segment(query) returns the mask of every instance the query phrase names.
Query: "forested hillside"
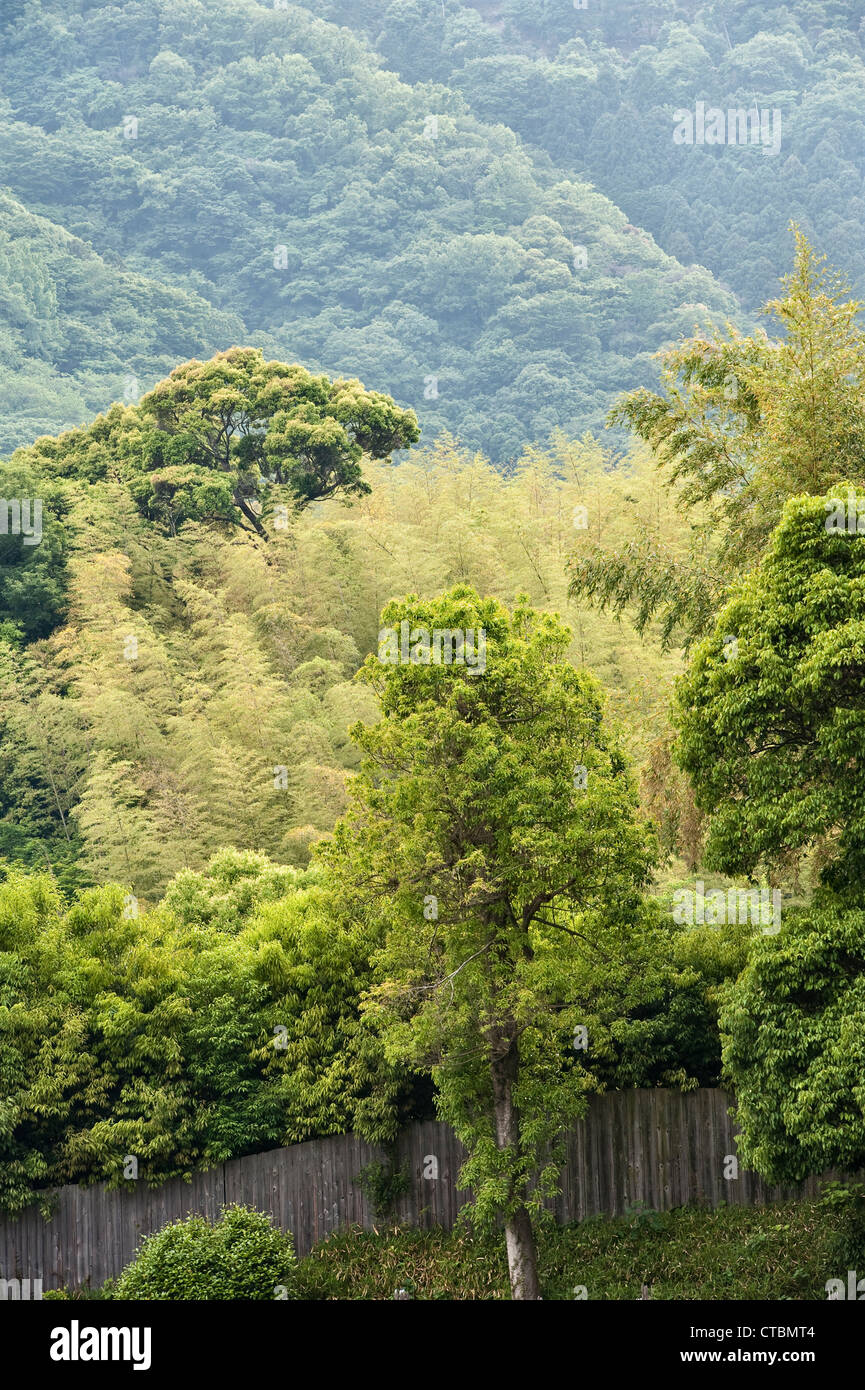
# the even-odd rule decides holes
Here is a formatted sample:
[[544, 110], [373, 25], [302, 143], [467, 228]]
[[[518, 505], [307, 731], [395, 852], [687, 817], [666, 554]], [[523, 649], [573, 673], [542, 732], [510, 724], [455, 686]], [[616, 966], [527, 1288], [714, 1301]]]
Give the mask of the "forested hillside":
[[[862, 151], [865, 133], [861, 3], [768, 9], [758, 4], [592, 3], [579, 10], [571, 1], [337, 0], [277, 7], [240, 0], [181, 6], [143, 0], [118, 8], [81, 0], [24, 1], [4, 10], [4, 98], [0, 112], [2, 182], [25, 208], [57, 225], [18, 286], [15, 214], [0, 269], [16, 331], [4, 348], [6, 408], [0, 447], [10, 448], [38, 430], [83, 422], [94, 408], [151, 387], [173, 356], [152, 343], [148, 324], [170, 313], [178, 357], [215, 350], [241, 338], [330, 373], [355, 372], [418, 409], [427, 432], [446, 427], [499, 463], [560, 426], [571, 433], [599, 425], [615, 391], [650, 380], [649, 354], [697, 322], [754, 310], [775, 288], [790, 217], [864, 288]], [[780, 112], [779, 150], [675, 145], [673, 113], [696, 103]], [[71, 364], [56, 333], [28, 339], [28, 303], [89, 318], [81, 296], [99, 299], [103, 357]], [[127, 323], [131, 284], [142, 316]]]
[[[171, 0], [137, 0], [120, 8], [77, 0], [27, 4], [3, 31], [4, 81], [0, 118], [1, 179], [30, 212], [49, 219], [95, 252], [117, 277], [129, 273], [184, 290], [177, 312], [187, 336], [178, 356], [229, 346], [241, 337], [288, 361], [368, 380], [418, 411], [427, 438], [445, 427], [498, 463], [516, 457], [526, 442], [543, 442], [557, 426], [573, 434], [598, 426], [617, 391], [652, 380], [651, 352], [702, 320], [736, 313], [735, 301], [702, 268], [684, 269], [589, 182], [525, 147], [499, 114], [478, 117], [460, 92], [425, 80], [411, 87], [386, 70], [365, 41], [294, 6], [280, 10], [247, 0], [178, 5]], [[7, 348], [15, 395], [0, 449], [22, 442], [31, 426], [83, 424], [93, 406], [93, 368], [76, 362], [66, 397], [53, 404], [46, 376], [70, 369], [61, 347], [48, 339], [22, 358], [26, 343]], [[123, 326], [124, 281], [98, 298], [108, 327], [101, 406], [122, 394], [124, 376], [135, 376], [143, 392], [165, 373], [166, 339], [154, 346], [143, 321]], [[112, 332], [122, 332], [124, 364], [113, 361]], [[164, 291], [144, 284], [138, 293], [159, 303]]]
[[152, 373], [166, 374], [177, 361], [193, 355], [209, 356], [225, 342], [242, 336], [242, 321], [236, 313], [215, 307], [193, 289], [171, 286], [117, 265], [116, 258], [102, 259], [88, 243], [57, 224], [30, 211], [8, 194], [0, 194], [0, 360], [3, 366], [0, 382], [0, 450], [4, 455], [61, 425], [85, 421], [113, 399], [137, 399]]
[[[859, 0], [811, 0], [806, 4], [769, 6], [750, 0], [531, 0], [305, 0], [308, 9], [365, 33], [389, 66], [411, 83], [433, 79], [461, 93], [478, 119], [506, 124], [566, 172], [591, 182], [683, 265], [704, 265], [751, 310], [772, 293], [785, 252], [784, 227], [790, 217], [848, 273], [859, 295], [865, 293], [865, 255], [860, 234], [865, 208], [865, 5]], [[676, 109], [693, 110], [698, 99], [710, 108], [780, 111], [779, 150], [675, 145], [672, 138]]]

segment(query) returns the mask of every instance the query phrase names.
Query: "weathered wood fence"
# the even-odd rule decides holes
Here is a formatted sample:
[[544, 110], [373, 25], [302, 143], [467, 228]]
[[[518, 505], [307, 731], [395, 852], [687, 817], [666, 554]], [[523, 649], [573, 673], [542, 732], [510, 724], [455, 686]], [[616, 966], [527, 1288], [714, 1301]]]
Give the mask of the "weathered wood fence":
[[[0, 1223], [0, 1278], [42, 1278], [44, 1289], [88, 1283], [95, 1287], [120, 1272], [133, 1256], [140, 1237], [189, 1212], [215, 1217], [224, 1203], [244, 1203], [271, 1214], [275, 1223], [293, 1233], [299, 1255], [339, 1226], [374, 1224], [374, 1213], [355, 1179], [365, 1164], [384, 1156], [382, 1151], [349, 1134], [235, 1159], [194, 1177], [190, 1184], [177, 1179], [151, 1191], [141, 1181], [118, 1188], [65, 1186], [57, 1192], [54, 1215], [46, 1221], [36, 1207]], [[736, 1150], [729, 1094], [707, 1089], [686, 1093], [657, 1089], [613, 1092], [593, 1098], [587, 1115], [568, 1138], [568, 1154], [555, 1214], [562, 1223], [596, 1214], [622, 1214], [627, 1206], [640, 1201], [660, 1211], [689, 1203], [712, 1206], [723, 1202], [752, 1206], [816, 1193], [818, 1182], [813, 1179], [797, 1188], [770, 1188], [740, 1167], [737, 1177], [724, 1177]], [[414, 1226], [450, 1228], [469, 1194], [457, 1191], [456, 1178], [465, 1154], [449, 1127], [431, 1121], [410, 1126], [397, 1144], [397, 1163], [407, 1167], [411, 1185], [395, 1206], [395, 1216]]]

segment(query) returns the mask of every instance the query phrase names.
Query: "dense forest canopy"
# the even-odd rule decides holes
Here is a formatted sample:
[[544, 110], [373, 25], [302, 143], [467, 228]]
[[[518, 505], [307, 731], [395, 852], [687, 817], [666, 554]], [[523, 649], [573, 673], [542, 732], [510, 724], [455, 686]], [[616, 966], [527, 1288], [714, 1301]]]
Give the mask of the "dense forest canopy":
[[[169, 313], [164, 282], [184, 291], [173, 312], [174, 360], [230, 346], [241, 338], [227, 313], [241, 316], [245, 341], [276, 357], [335, 375], [357, 376], [417, 411], [428, 437], [445, 427], [496, 461], [516, 458], [525, 442], [544, 442], [555, 427], [576, 434], [600, 423], [617, 390], [652, 380], [651, 351], [709, 316], [735, 315], [735, 299], [698, 266], [687, 270], [636, 228], [598, 188], [525, 145], [500, 118], [480, 119], [456, 90], [424, 80], [418, 87], [401, 82], [363, 40], [294, 6], [278, 9], [243, 0], [177, 5], [171, 0], [138, 0], [122, 7], [55, 1], [28, 7], [3, 32], [4, 92], [0, 110], [0, 162], [10, 195], [48, 223], [43, 235], [62, 247], [81, 245], [94, 293], [109, 328], [109, 344], [96, 363], [70, 363], [59, 332], [35, 336], [24, 321], [7, 345], [6, 424], [0, 450], [25, 441], [41, 428], [79, 424], [112, 399], [138, 399], [170, 366], [164, 333], [157, 348], [146, 325], [155, 312]], [[44, 301], [49, 316], [74, 312], [68, 277], [50, 256], [24, 289], [25, 305]], [[130, 274], [155, 307], [115, 343]], [[58, 374], [70, 374], [66, 397], [50, 401]]]
[[[388, 66], [412, 83], [432, 78], [460, 92], [479, 119], [507, 124], [537, 151], [546, 152], [559, 168], [591, 182], [683, 265], [704, 265], [751, 310], [771, 294], [785, 253], [784, 226], [789, 216], [848, 273], [858, 294], [865, 294], [865, 259], [861, 239], [865, 135], [865, 7], [860, 0], [823, 0], [775, 6], [744, 0], [569, 0], [324, 0], [308, 0], [307, 9], [364, 32]], [[780, 110], [781, 150], [767, 158], [761, 149], [676, 146], [671, 139], [674, 110], [691, 109], [702, 99], [708, 107]]]
[[[147, 898], [181, 867], [197, 868], [226, 841], [297, 864], [344, 807], [344, 774], [356, 765], [346, 729], [370, 710], [369, 696], [351, 679], [366, 654], [376, 649], [380, 610], [394, 593], [434, 592], [462, 580], [509, 601], [520, 587], [544, 606], [566, 603], [565, 560], [575, 545], [623, 539], [634, 519], [685, 557], [673, 501], [660, 485], [641, 446], [613, 472], [600, 445], [557, 438], [548, 450], [529, 450], [506, 478], [484, 458], [443, 439], [399, 465], [365, 459], [364, 476], [371, 491], [347, 510], [337, 497], [299, 512], [277, 500], [289, 490], [265, 484], [275, 496], [257, 529], [229, 504], [223, 515], [175, 517], [186, 492], [171, 485], [172, 513], [165, 517], [166, 471], [156, 459], [141, 465], [151, 440], [148, 402], [139, 407], [118, 407], [90, 427], [19, 451], [3, 478], [40, 478], [58, 504], [46, 509], [45, 539], [27, 554], [18, 538], [5, 538], [17, 583], [0, 590], [9, 644], [3, 647], [2, 842], [4, 855], [44, 867], [46, 848], [57, 869], [122, 880]], [[675, 653], [639, 652], [625, 631], [601, 614], [574, 613], [573, 658], [599, 672], [640, 756], [665, 730], [664, 700], [679, 661]]]

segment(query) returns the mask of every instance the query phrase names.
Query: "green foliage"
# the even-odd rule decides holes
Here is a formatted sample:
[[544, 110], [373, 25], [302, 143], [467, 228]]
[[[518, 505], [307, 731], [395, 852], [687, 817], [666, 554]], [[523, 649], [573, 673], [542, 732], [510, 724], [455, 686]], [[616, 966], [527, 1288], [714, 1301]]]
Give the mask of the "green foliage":
[[820, 1205], [834, 1221], [834, 1239], [832, 1245], [832, 1264], [838, 1271], [861, 1268], [865, 1261], [865, 1184], [860, 1181], [849, 1181], [842, 1183], [833, 1181], [825, 1186], [820, 1197]]
[[297, 1265], [291, 1235], [273, 1228], [269, 1215], [235, 1204], [224, 1208], [215, 1223], [197, 1215], [171, 1223], [144, 1239], [134, 1260], [122, 1271], [112, 1291], [112, 1299], [142, 1301], [260, 1301], [278, 1298], [284, 1289], [291, 1296]]
[[[486, 666], [482, 672], [461, 664], [389, 664], [385, 647], [361, 671], [381, 699], [381, 721], [352, 731], [366, 758], [351, 786], [352, 806], [321, 855], [348, 897], [363, 899], [384, 923], [383, 944], [374, 961], [377, 984], [369, 993], [368, 1012], [383, 1034], [387, 1055], [434, 1076], [439, 1114], [453, 1126], [470, 1153], [462, 1178], [473, 1190], [480, 1220], [536, 1207], [556, 1183], [558, 1139], [580, 1111], [591, 1080], [575, 1059], [574, 1032], [584, 1021], [571, 989], [586, 954], [639, 936], [642, 925], [640, 889], [648, 878], [652, 857], [650, 838], [634, 817], [635, 791], [617, 737], [604, 726], [601, 692], [591, 677], [563, 660], [570, 634], [558, 619], [520, 603], [512, 615], [494, 599], [481, 599], [469, 586], [458, 586], [433, 602], [411, 597], [388, 605], [381, 616], [384, 629], [454, 630], [486, 633]], [[577, 788], [576, 765], [587, 770], [587, 785]]]
[[[461, 1], [310, 0], [287, 11], [222, 0], [208, 13], [163, 1], [146, 8], [49, 0], [9, 21], [3, 38], [8, 106], [0, 115], [4, 179], [17, 201], [16, 225], [0, 258], [0, 285], [8, 302], [4, 449], [85, 419], [114, 399], [137, 399], [175, 362], [244, 341], [335, 376], [354, 371], [420, 412], [427, 433], [447, 428], [504, 461], [557, 425], [575, 433], [597, 425], [616, 391], [651, 378], [650, 353], [706, 315], [734, 317], [772, 295], [793, 216], [865, 292], [862, 174], [852, 154], [865, 121], [861, 11], [820, 0], [796, 10], [712, 1], [626, 0], [575, 11], [570, 0], [500, 0], [493, 11]], [[673, 111], [692, 107], [697, 93], [724, 108], [782, 110], [782, 146], [777, 158], [756, 147], [675, 146]], [[587, 265], [574, 267], [577, 246], [587, 249]]]
[[[433, 1115], [431, 1082], [397, 1058], [386, 1058], [379, 1033], [361, 1011], [361, 998], [377, 984], [373, 963], [385, 943], [384, 922], [346, 906], [344, 896], [313, 873], [297, 875], [258, 856], [224, 851], [201, 874], [179, 874], [156, 912], [143, 912], [117, 887], [85, 891], [67, 906], [50, 876], [11, 874], [0, 888], [0, 1075], [0, 1209], [15, 1212], [64, 1182], [104, 1180], [122, 1186], [126, 1156], [138, 1158], [138, 1181], [154, 1185], [242, 1154], [357, 1128], [375, 1142], [390, 1143], [405, 1122]], [[736, 966], [712, 953], [714, 938], [698, 950], [693, 933], [671, 932], [660, 918], [654, 927], [608, 935], [570, 956], [569, 996], [574, 1014], [588, 1029], [591, 1047], [580, 1057], [586, 1086], [715, 1084], [719, 1062], [713, 990]], [[378, 1196], [394, 1197], [404, 1177], [382, 1172]], [[569, 1038], [547, 1064], [568, 1066]]]
[[[55, 1172], [58, 1118], [64, 1114], [63, 1094], [77, 1085], [84, 1091], [86, 1068], [79, 1065], [80, 1024], [70, 988], [58, 988], [55, 951], [52, 939], [61, 904], [56, 887], [47, 876], [28, 881], [16, 874], [0, 887], [0, 1098], [0, 1208], [14, 1211], [29, 1204], [35, 1189], [46, 1186]], [[39, 1077], [31, 1101], [31, 1085]]]
[[[0, 504], [4, 509], [0, 523], [0, 633], [6, 642], [30, 641], [47, 636], [66, 615], [66, 562], [68, 549], [64, 518], [68, 508], [63, 489], [56, 483], [38, 477], [30, 470], [0, 462]], [[18, 535], [12, 534], [16, 518], [5, 510], [13, 500], [23, 515]], [[30, 532], [29, 537], [24, 534], [25, 525]]]
[[630, 1232], [648, 1229], [655, 1231], [668, 1229], [668, 1223], [660, 1212], [640, 1200], [634, 1203], [627, 1203], [623, 1218]]
[[[67, 229], [66, 194], [55, 184], [58, 201], [46, 218], [42, 194], [49, 190], [29, 187], [22, 202], [0, 190], [0, 300], [4, 308], [0, 342], [0, 455], [5, 456], [41, 436], [82, 423], [114, 400], [134, 400], [179, 361], [198, 354], [208, 357], [224, 344], [244, 337], [241, 317], [208, 301], [194, 283], [167, 285], [156, 267], [152, 274], [133, 272], [104, 243], [98, 251], [90, 243], [89, 228], [79, 228], [77, 236]], [[7, 107], [0, 120], [5, 132], [25, 129], [11, 121]], [[30, 135], [38, 146], [40, 138], [34, 127]]]
[[260, 535], [266, 534], [260, 518], [270, 497], [279, 498], [283, 487], [297, 509], [336, 494], [348, 499], [371, 491], [359, 465], [365, 454], [375, 458], [388, 457], [394, 449], [407, 448], [420, 437], [416, 417], [380, 393], [365, 391], [357, 380], [331, 382], [324, 376], [314, 377], [302, 367], [264, 361], [260, 350], [233, 348], [205, 363], [192, 362], [178, 368], [141, 401], [141, 435], [128, 451], [132, 494], [145, 512], [167, 522], [173, 535], [184, 520], [229, 520], [238, 513]]
[[115, 1187], [130, 1180], [124, 1172], [126, 1156], [138, 1159], [137, 1181], [154, 1185], [248, 1152], [351, 1129], [361, 1123], [374, 1139], [391, 1140], [404, 1119], [429, 1114], [429, 1098], [383, 1057], [381, 1046], [359, 1016], [359, 999], [368, 982], [375, 939], [362, 919], [342, 913], [332, 892], [259, 857], [223, 852], [202, 875], [184, 875], [170, 887], [165, 905], [147, 914], [118, 887], [88, 890], [67, 907], [50, 876], [11, 874], [0, 890], [0, 1209], [13, 1212], [29, 1205], [41, 1191], [64, 1182], [106, 1180]]
[[789, 914], [779, 934], [759, 940], [740, 978], [731, 986], [721, 1014], [724, 1065], [737, 1097], [737, 1117], [743, 1131], [738, 1146], [741, 1161], [772, 1181], [794, 1180], [835, 1167], [847, 1172], [858, 1170], [865, 1161], [865, 989], [865, 915], [859, 910], [845, 910], [834, 905], [798, 910]]
[[278, 1099], [285, 1142], [298, 1142], [314, 1134], [341, 1133], [356, 1127], [373, 1142], [393, 1141], [402, 1121], [429, 1114], [429, 1091], [413, 1082], [407, 1068], [397, 1060], [386, 1060], [379, 1039], [360, 1014], [360, 1000], [373, 980], [371, 962], [380, 944], [381, 930], [372, 913], [345, 898], [330, 884], [264, 906], [243, 940], [254, 953], [254, 977], [266, 985], [274, 1002], [270, 1012], [274, 1037], [256, 1054], [273, 1084], [274, 1096]]
[[[0, 262], [0, 438], [2, 498], [41, 500], [44, 535], [0, 534], [0, 1204], [14, 1212], [65, 1180], [121, 1182], [125, 1154], [152, 1184], [248, 1151], [354, 1128], [383, 1144], [435, 1102], [466, 1144], [479, 1219], [527, 1217], [554, 1189], [563, 1133], [599, 1086], [715, 1084], [721, 1008], [746, 1153], [770, 1177], [862, 1162], [860, 884], [865, 867], [861, 735], [862, 535], [824, 526], [833, 498], [864, 482], [865, 346], [855, 303], [799, 233], [771, 339], [736, 312], [767, 294], [790, 213], [863, 283], [861, 174], [845, 153], [865, 119], [861, 10], [816, 0], [796, 14], [669, 0], [575, 9], [570, 0], [318, 1], [278, 11], [243, 0], [115, 6], [93, 0], [26, 1], [5, 9]], [[823, 886], [777, 937], [673, 927], [663, 889], [646, 902], [657, 858], [628, 767], [630, 751], [646, 761], [642, 799], [668, 860], [720, 870], [778, 881], [807, 862]], [[714, 85], [735, 105], [783, 106], [784, 159], [753, 149], [681, 149], [671, 140], [671, 110]], [[384, 664], [374, 653], [381, 609], [385, 623], [486, 630], [489, 668]], [[682, 774], [672, 766], [664, 710], [675, 645], [701, 640], [675, 700]], [[639, 439], [626, 455], [586, 434], [625, 386], [608, 424]], [[379, 1164], [362, 1178], [379, 1207], [393, 1203], [404, 1177]], [[189, 1225], [152, 1263], [180, 1269], [185, 1245], [217, 1238]], [[859, 1196], [836, 1200], [851, 1252], [862, 1231]], [[674, 339], [653, 391], [647, 350]], [[418, 419], [436, 445], [391, 465], [419, 437]], [[635, 1216], [623, 1239], [638, 1244], [656, 1218]], [[309, 859], [339, 821], [319, 869]], [[644, 647], [604, 615], [633, 622]], [[409, 1266], [396, 1287], [423, 1290]]]
[[572, 995], [588, 1033], [589, 1048], [583, 1064], [596, 1083], [610, 1089], [662, 1086], [685, 1090], [720, 1084], [721, 1050], [717, 1023], [720, 987], [743, 968], [748, 946], [740, 941], [733, 949], [725, 931], [684, 930], [673, 926], [670, 913], [653, 915], [647, 908], [642, 915], [639, 931], [607, 938], [574, 969]]
[[865, 338], [856, 321], [861, 306], [846, 295], [845, 285], [829, 273], [798, 229], [794, 271], [785, 281], [784, 294], [766, 305], [784, 333], [772, 340], [762, 330], [747, 338], [733, 328], [686, 340], [662, 353], [661, 394], [641, 388], [623, 397], [609, 414], [611, 422], [623, 423], [655, 450], [680, 510], [679, 538], [657, 535], [630, 539], [623, 550], [600, 546], [573, 556], [571, 590], [618, 614], [633, 604], [640, 633], [659, 615], [665, 644], [683, 637], [688, 644], [705, 633], [732, 579], [753, 567], [764, 550], [786, 500], [804, 491], [818, 493], [847, 477], [860, 478], [865, 437]]
[[865, 1183], [858, 1181], [841, 1182], [833, 1181], [826, 1184], [821, 1193], [820, 1206], [834, 1221], [836, 1232], [832, 1247], [832, 1259], [836, 1270], [840, 1272], [860, 1268], [865, 1260]]
[[[680, 732], [678, 758], [694, 784], [698, 805], [710, 814], [706, 858], [709, 867], [753, 875], [762, 864], [782, 868], [791, 854], [818, 847], [824, 881], [856, 895], [865, 865], [864, 787], [859, 772], [862, 716], [862, 590], [865, 577], [865, 540], [846, 529], [848, 494], [855, 522], [858, 493], [844, 484], [824, 497], [801, 496], [788, 502], [763, 562], [739, 587], [719, 616], [714, 631], [696, 650], [690, 667], [677, 688], [675, 718]], [[844, 520], [833, 530], [839, 504], [843, 504]]]
[[[577, 1287], [586, 1287], [588, 1301], [639, 1299], [642, 1284], [649, 1285], [654, 1300], [690, 1300], [821, 1301], [826, 1299], [825, 1280], [842, 1272], [833, 1251], [835, 1219], [812, 1200], [779, 1206], [706, 1208], [684, 1207], [647, 1220], [595, 1218], [563, 1227], [544, 1225], [537, 1234], [543, 1299], [573, 1301]], [[335, 1233], [299, 1261], [297, 1289], [301, 1299], [392, 1300], [396, 1288], [413, 1288], [413, 1297], [422, 1300], [508, 1299], [508, 1272], [501, 1236], [414, 1230], [364, 1231], [357, 1229]]]
[[[24, 647], [17, 630], [0, 652], [0, 854], [37, 872], [50, 866], [65, 891], [108, 880], [126, 883], [142, 901], [155, 901], [174, 874], [199, 873], [223, 845], [304, 870], [315, 842], [329, 831], [346, 806], [345, 779], [360, 759], [347, 731], [353, 721], [374, 718], [374, 696], [351, 678], [377, 639], [377, 616], [390, 595], [414, 589], [431, 596], [459, 579], [508, 602], [519, 587], [541, 608], [568, 604], [561, 560], [575, 534], [572, 518], [579, 503], [591, 520], [581, 537], [618, 545], [631, 525], [669, 531], [673, 510], [641, 449], [619, 463], [593, 440], [556, 439], [549, 450], [529, 450], [508, 477], [447, 440], [398, 464], [370, 458], [364, 467], [372, 492], [351, 510], [333, 498], [297, 514], [265, 516], [266, 546], [251, 527], [186, 521], [176, 535], [144, 517], [130, 495], [134, 458], [143, 458], [142, 412], [117, 406], [98, 422], [58, 439], [46, 438], [17, 456], [43, 497], [63, 489], [64, 566], [41, 570], [61, 590], [65, 622]], [[680, 664], [649, 636], [643, 649], [607, 617], [573, 609], [569, 659], [594, 668], [638, 758], [665, 721], [666, 685]], [[54, 519], [46, 502], [44, 552]], [[41, 618], [30, 588], [28, 622]]]
[[622, 550], [610, 551], [596, 547], [587, 554], [574, 556], [569, 563], [572, 594], [616, 615], [628, 613], [638, 634], [642, 636], [656, 617], [660, 620], [661, 642], [668, 648], [680, 640], [705, 631], [716, 611], [722, 592], [715, 568], [706, 558], [699, 538], [694, 538], [693, 548], [684, 563], [653, 537], [630, 540]]
[[[553, 162], [512, 131], [510, 113], [472, 114], [469, 95], [430, 82], [449, 78], [447, 63], [430, 65], [428, 35], [441, 28], [440, 6], [413, 6], [420, 27], [395, 43], [413, 59], [406, 86], [356, 34], [364, 19], [352, 6], [332, 24], [296, 5], [284, 11], [245, 0], [216, 0], [205, 9], [164, 0], [130, 6], [47, 0], [4, 34], [4, 108], [0, 108], [0, 155], [4, 182], [25, 207], [50, 220], [51, 247], [72, 245], [56, 278], [45, 254], [0, 273], [12, 301], [29, 300], [8, 394], [13, 411], [6, 447], [81, 422], [116, 399], [137, 400], [178, 360], [207, 357], [239, 340], [332, 377], [358, 376], [418, 412], [427, 438], [447, 429], [502, 463], [559, 426], [576, 435], [599, 424], [616, 391], [635, 379], [649, 385], [655, 344], [690, 327], [697, 304], [720, 316], [736, 314], [735, 299], [698, 265], [685, 270], [650, 240], [633, 236], [626, 215], [605, 198], [592, 174]], [[452, 52], [488, 53], [488, 30], [475, 13], [460, 5], [449, 37]], [[555, 95], [555, 120], [567, 131], [585, 96], [580, 63], [566, 70]], [[186, 480], [167, 467], [160, 485], [204, 506], [199, 478]], [[80, 321], [80, 361], [63, 329]], [[129, 293], [138, 287], [142, 321], [129, 313]], [[50, 333], [41, 338], [38, 319], [44, 303]], [[398, 5], [381, 29], [400, 29]], [[217, 510], [226, 496], [207, 494]]]
[[383, 1162], [374, 1160], [365, 1166], [353, 1180], [360, 1187], [370, 1204], [377, 1218], [384, 1220], [389, 1216], [394, 1205], [403, 1194], [409, 1190], [410, 1175], [406, 1164], [396, 1169], [391, 1161]]
[[[865, 55], [862, 1], [810, 0], [808, 4], [767, 6], [752, 0], [620, 0], [576, 10], [572, 0], [451, 0], [433, 5], [421, 0], [303, 0], [305, 7], [365, 33], [387, 65], [408, 81], [437, 80], [459, 92], [479, 119], [505, 124], [568, 173], [588, 179], [684, 266], [706, 266], [750, 308], [772, 293], [784, 250], [784, 225], [791, 215], [810, 231], [837, 262], [849, 266], [859, 295], [865, 297], [865, 256], [858, 231], [863, 219], [863, 170], [853, 152], [865, 126]], [[698, 96], [710, 107], [781, 110], [781, 144], [774, 156], [752, 146], [674, 145], [672, 137], [676, 109], [693, 110]], [[618, 274], [634, 273], [627, 258], [616, 256]]]
[[237, 932], [244, 926], [261, 903], [284, 897], [296, 886], [300, 887], [312, 880], [314, 876], [299, 874], [292, 868], [273, 865], [262, 854], [224, 850], [215, 855], [203, 872], [183, 870], [170, 882], [163, 899], [163, 904], [182, 925], [202, 928], [212, 927], [223, 933]]
[[110, 1300], [114, 1297], [115, 1279], [107, 1279], [103, 1285], [98, 1288], [92, 1288], [87, 1284], [74, 1287], [65, 1287], [61, 1289], [45, 1290], [42, 1297], [48, 1300], [74, 1301]]

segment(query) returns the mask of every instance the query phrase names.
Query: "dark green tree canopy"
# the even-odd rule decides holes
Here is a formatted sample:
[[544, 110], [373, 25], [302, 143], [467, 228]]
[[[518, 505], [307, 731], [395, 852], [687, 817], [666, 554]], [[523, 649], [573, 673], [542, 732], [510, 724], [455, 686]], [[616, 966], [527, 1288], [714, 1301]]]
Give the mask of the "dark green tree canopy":
[[[720, 612], [713, 634], [697, 648], [688, 671], [678, 684], [674, 716], [679, 729], [678, 755], [695, 788], [699, 805], [711, 814], [706, 864], [728, 873], [754, 873], [760, 864], [780, 863], [786, 855], [819, 845], [825, 858], [824, 881], [856, 893], [865, 872], [865, 618], [865, 496], [845, 483], [822, 497], [800, 496], [787, 503], [766, 557]], [[862, 531], [855, 530], [861, 512]]]
[[721, 1017], [725, 1070], [737, 1096], [737, 1117], [744, 1130], [738, 1145], [741, 1160], [770, 1181], [793, 1181], [837, 1167], [848, 1172], [862, 1168], [865, 1155], [865, 913], [829, 906], [815, 911], [796, 912], [777, 937], [765, 937], [753, 951], [750, 962], [730, 992]]
[[173, 535], [185, 521], [238, 523], [264, 537], [263, 517], [279, 503], [296, 512], [319, 500], [338, 496], [347, 502], [370, 491], [362, 470], [363, 458], [383, 459], [416, 443], [420, 435], [416, 414], [398, 407], [389, 396], [365, 389], [359, 381], [311, 374], [303, 366], [265, 360], [259, 349], [234, 347], [204, 362], [193, 359], [177, 367], [136, 405], [115, 404], [91, 424], [54, 437], [44, 436], [16, 455], [16, 462], [43, 476], [91, 482], [122, 479], [145, 517], [159, 521]]

